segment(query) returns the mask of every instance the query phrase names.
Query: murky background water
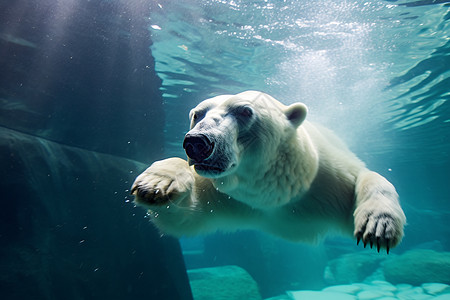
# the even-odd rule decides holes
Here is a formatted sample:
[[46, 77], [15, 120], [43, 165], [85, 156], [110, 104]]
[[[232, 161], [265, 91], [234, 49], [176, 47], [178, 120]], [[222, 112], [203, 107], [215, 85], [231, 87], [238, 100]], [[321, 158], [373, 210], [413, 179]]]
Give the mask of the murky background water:
[[[288, 290], [321, 289], [326, 286], [381, 278], [395, 284], [408, 283], [417, 286], [430, 281], [449, 283], [450, 264], [445, 257], [450, 250], [450, 211], [448, 171], [450, 167], [450, 55], [449, 26], [450, 10], [448, 1], [145, 1], [47, 1], [32, 2], [6, 1], [0, 4], [0, 117], [2, 190], [0, 220], [0, 293], [5, 299], [110, 298], [190, 299], [190, 286], [184, 269], [237, 265], [252, 276], [263, 298], [279, 295]], [[220, 233], [206, 237], [181, 239], [181, 249], [177, 240], [160, 236], [147, 221], [144, 210], [134, 207], [128, 194], [132, 179], [153, 161], [171, 156], [185, 156], [181, 144], [188, 127], [188, 111], [203, 99], [223, 93], [236, 93], [250, 89], [263, 90], [287, 105], [301, 100], [311, 109], [308, 118], [332, 128], [369, 167], [385, 176], [396, 185], [408, 220], [403, 243], [388, 256], [356, 246], [352, 239], [331, 236], [319, 245], [290, 244], [255, 232]], [[406, 256], [424, 263], [421, 271], [427, 279], [416, 281], [390, 273], [383, 265], [393, 265]]]

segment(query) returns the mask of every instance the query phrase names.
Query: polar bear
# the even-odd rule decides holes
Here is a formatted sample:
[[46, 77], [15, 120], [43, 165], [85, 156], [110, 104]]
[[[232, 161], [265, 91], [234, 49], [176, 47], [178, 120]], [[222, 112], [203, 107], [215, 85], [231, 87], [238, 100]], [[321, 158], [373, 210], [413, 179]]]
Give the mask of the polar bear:
[[406, 219], [398, 200], [398, 195], [393, 185], [380, 175], [367, 169], [363, 163], [329, 130], [306, 121], [307, 108], [302, 102], [286, 106], [269, 95], [256, 91], [247, 91], [236, 95], [221, 95], [202, 102], [190, 112], [190, 131], [186, 134], [183, 145], [189, 160], [170, 158], [156, 162], [135, 179], [131, 191], [137, 204], [147, 208], [151, 219], [161, 232], [179, 237], [206, 233], [218, 230], [257, 229], [288, 240], [314, 242], [330, 231], [353, 234], [358, 244], [362, 240], [363, 244], [389, 250], [401, 241]]

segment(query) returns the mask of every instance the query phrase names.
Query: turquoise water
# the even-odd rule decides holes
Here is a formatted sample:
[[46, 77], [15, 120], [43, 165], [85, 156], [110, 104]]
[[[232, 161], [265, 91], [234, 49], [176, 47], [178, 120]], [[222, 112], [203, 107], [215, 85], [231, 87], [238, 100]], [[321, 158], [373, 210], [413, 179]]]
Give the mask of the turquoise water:
[[[169, 112], [181, 109], [171, 109], [171, 105], [180, 105], [179, 97], [187, 108], [207, 97], [223, 93], [234, 93], [249, 89], [264, 90], [287, 104], [297, 101], [305, 102], [311, 110], [311, 118], [333, 128], [354, 147], [365, 147], [373, 153], [400, 151], [406, 141], [396, 144], [395, 139], [387, 137], [399, 132], [404, 136], [430, 128], [448, 132], [448, 82], [449, 14], [448, 5], [417, 2], [359, 1], [187, 1], [179, 3], [168, 1], [151, 14], [152, 49], [156, 70], [162, 81], [163, 96]], [[168, 148], [169, 152], [176, 152], [178, 137], [173, 129], [167, 136], [169, 144], [173, 141], [175, 149]], [[438, 145], [445, 146], [435, 140], [421, 139], [422, 145], [429, 145], [435, 152]], [[369, 135], [370, 139], [361, 144], [360, 139]], [[354, 130], [356, 124], [360, 130]]]
[[[170, 121], [166, 122], [166, 156], [183, 155], [180, 142], [188, 126], [188, 110], [201, 100], [219, 94], [233, 94], [249, 89], [261, 90], [288, 104], [298, 101], [306, 103], [310, 109], [309, 119], [322, 123], [337, 132], [370, 167], [384, 175], [396, 185], [408, 220], [403, 244], [394, 251], [394, 255], [421, 248], [450, 251], [450, 229], [447, 221], [450, 216], [448, 173], [450, 162], [450, 39], [450, 9], [448, 4], [428, 1], [185, 1], [181, 3], [169, 1], [163, 3], [151, 14], [152, 52], [155, 59], [155, 69], [162, 80], [162, 89], [166, 113]], [[226, 235], [194, 240], [188, 239], [182, 241], [187, 254], [188, 267], [201, 267], [225, 264], [238, 264], [245, 268], [260, 282], [264, 282], [262, 293], [267, 295], [283, 288], [311, 289], [324, 287], [323, 268], [330, 259], [361, 250], [344, 238], [329, 238], [321, 245], [312, 247], [270, 242], [264, 237], [252, 237], [262, 249], [248, 245], [248, 236], [230, 236]], [[272, 251], [269, 263], [251, 261], [251, 251]], [[189, 259], [196, 250], [216, 254], [201, 261]], [[269, 278], [263, 273], [274, 272]], [[450, 264], [443, 267], [449, 270]], [[334, 283], [346, 283], [338, 280]]]
[[[45, 0], [34, 2], [20, 0], [0, 2], [0, 184], [2, 191], [0, 217], [0, 299], [191, 299], [239, 299], [407, 299], [448, 299], [450, 292], [450, 187], [450, 2], [425, 0], [395, 1], [299, 1], [277, 0], [95, 1]], [[330, 236], [316, 245], [293, 244], [251, 230], [177, 239], [162, 235], [149, 222], [144, 210], [133, 205], [129, 189], [135, 177], [154, 161], [171, 156], [186, 157], [181, 144], [188, 129], [188, 111], [204, 99], [220, 94], [233, 94], [252, 89], [264, 91], [284, 103], [304, 102], [309, 108], [308, 118], [333, 129], [366, 164], [396, 185], [408, 221], [403, 242], [388, 255], [364, 248], [349, 237]]]

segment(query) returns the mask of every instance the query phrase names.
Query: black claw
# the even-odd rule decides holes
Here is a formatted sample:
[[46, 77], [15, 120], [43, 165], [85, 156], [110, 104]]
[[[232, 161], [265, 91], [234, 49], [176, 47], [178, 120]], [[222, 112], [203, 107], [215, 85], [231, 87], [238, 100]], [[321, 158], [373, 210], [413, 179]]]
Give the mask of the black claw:
[[367, 242], [362, 243], [364, 244], [364, 248], [366, 248]]
[[388, 239], [386, 239], [386, 246], [387, 254], [389, 254], [390, 247], [389, 244], [390, 240]]
[[360, 237], [358, 235], [357, 240], [357, 245], [359, 245], [360, 241]]
[[379, 254], [380, 250], [380, 245], [381, 244], [377, 243], [377, 251]]
[[370, 247], [372, 250], [373, 246], [373, 241], [371, 239], [370, 243]]

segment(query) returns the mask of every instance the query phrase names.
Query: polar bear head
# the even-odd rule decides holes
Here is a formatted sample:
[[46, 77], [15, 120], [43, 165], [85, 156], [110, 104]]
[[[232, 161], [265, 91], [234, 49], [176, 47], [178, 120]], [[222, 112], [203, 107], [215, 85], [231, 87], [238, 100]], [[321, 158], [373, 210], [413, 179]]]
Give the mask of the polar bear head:
[[263, 164], [265, 166], [276, 157], [278, 148], [285, 143], [290, 143], [288, 139], [296, 139], [295, 135], [296, 129], [305, 119], [307, 112], [306, 106], [301, 103], [296, 103], [289, 106], [284, 105], [265, 93], [254, 91], [248, 91], [235, 95], [223, 95], [208, 99], [202, 102], [190, 112], [190, 131], [186, 134], [183, 144], [190, 165], [193, 165], [199, 175], [210, 178], [223, 178], [232, 174], [239, 173], [244, 176], [252, 176], [253, 171], [259, 171]]

